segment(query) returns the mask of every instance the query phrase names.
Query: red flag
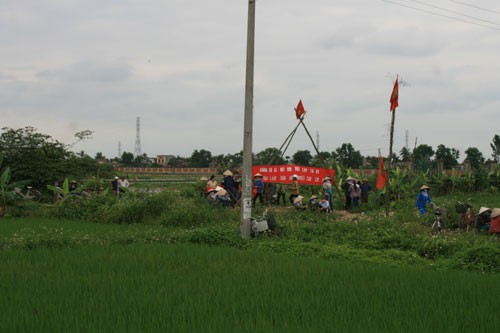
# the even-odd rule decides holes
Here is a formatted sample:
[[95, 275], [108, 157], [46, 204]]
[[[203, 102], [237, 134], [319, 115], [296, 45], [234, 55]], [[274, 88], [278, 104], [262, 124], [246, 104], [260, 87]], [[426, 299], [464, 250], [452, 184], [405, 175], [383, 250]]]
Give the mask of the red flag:
[[296, 117], [297, 119], [301, 119], [305, 113], [305, 109], [304, 108], [301, 100], [299, 100], [299, 102], [296, 108], [295, 107]]
[[395, 82], [393, 89], [391, 94], [390, 101], [391, 104], [390, 109], [391, 112], [395, 110], [398, 105], [398, 98], [399, 94], [398, 89], [399, 91], [398, 82], [398, 76]]
[[384, 187], [387, 182], [387, 174], [385, 168], [384, 160], [382, 156], [379, 156], [379, 167], [378, 176], [376, 182], [376, 186], [378, 190], [380, 190]]

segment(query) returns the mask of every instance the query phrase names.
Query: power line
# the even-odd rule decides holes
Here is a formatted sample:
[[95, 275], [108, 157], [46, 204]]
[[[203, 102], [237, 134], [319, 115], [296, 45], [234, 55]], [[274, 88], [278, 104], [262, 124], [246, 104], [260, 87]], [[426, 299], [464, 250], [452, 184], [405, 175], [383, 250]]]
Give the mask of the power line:
[[429, 4], [421, 1], [413, 0], [408, 0], [417, 3], [434, 8], [451, 13], [459, 15], [465, 17], [470, 18], [487, 23], [495, 25], [500, 26], [500, 24], [498, 23], [486, 20], [473, 16], [465, 14], [451, 10], [441, 7]]
[[471, 7], [477, 9], [493, 13], [500, 15], [500, 12], [498, 11], [493, 10], [481, 7], [458, 1], [452, 0], [448, 0], [448, 1], [460, 4], [462, 5]]
[[430, 14], [454, 20], [487, 28], [500, 31], [500, 28], [493, 27], [486, 25], [466, 20], [455, 17], [442, 14], [441, 14], [427, 10], [422, 9], [407, 5], [387, 0], [381, 0], [381, 1], [400, 6], [412, 9]]

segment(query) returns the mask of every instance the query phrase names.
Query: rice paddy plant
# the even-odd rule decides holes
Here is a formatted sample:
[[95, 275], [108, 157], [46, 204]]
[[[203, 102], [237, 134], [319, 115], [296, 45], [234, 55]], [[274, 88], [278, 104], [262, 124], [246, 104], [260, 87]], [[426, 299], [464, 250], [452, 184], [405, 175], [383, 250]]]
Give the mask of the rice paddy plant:
[[498, 277], [494, 275], [393, 268], [379, 265], [355, 264], [344, 261], [328, 261], [319, 259], [270, 254], [262, 251], [243, 251], [227, 248], [186, 245], [153, 245], [136, 244], [127, 246], [90, 246], [61, 250], [40, 249], [35, 251], [9, 250], [0, 252], [2, 267], [0, 274], [0, 332], [36, 331], [41, 332], [148, 332], [156, 331], [179, 332], [341, 332], [458, 332], [462, 331], [496, 332], [500, 324], [497, 310], [500, 303]]

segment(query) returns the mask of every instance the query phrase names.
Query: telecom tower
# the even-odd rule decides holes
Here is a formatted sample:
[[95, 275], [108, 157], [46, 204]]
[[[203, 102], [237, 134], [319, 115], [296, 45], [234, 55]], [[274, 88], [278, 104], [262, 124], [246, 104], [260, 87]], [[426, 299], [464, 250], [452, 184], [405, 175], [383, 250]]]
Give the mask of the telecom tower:
[[121, 141], [119, 141], [118, 144], [118, 156], [120, 159], [122, 154], [121, 151]]
[[143, 155], [142, 154], [141, 150], [140, 131], [140, 117], [137, 117], [136, 120], [136, 133], [135, 148], [134, 155], [135, 157]]

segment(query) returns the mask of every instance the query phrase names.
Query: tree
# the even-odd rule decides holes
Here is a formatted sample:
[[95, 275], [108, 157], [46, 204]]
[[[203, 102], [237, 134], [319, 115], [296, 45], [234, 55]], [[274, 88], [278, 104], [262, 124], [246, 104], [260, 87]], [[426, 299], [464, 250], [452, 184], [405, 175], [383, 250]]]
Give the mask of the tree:
[[400, 152], [400, 155], [399, 155], [402, 162], [407, 162], [411, 161], [411, 154], [410, 150], [406, 147], [403, 147]]
[[343, 143], [342, 146], [336, 149], [335, 152], [332, 152], [332, 157], [341, 165], [348, 168], [360, 168], [363, 164], [363, 158], [360, 152], [354, 149], [351, 143]]
[[309, 150], [299, 150], [292, 156], [292, 160], [294, 164], [306, 166], [310, 166], [313, 158]]
[[433, 155], [434, 155], [434, 151], [432, 147], [425, 144], [422, 144], [418, 146], [413, 150], [413, 156], [412, 156], [414, 160], [419, 160], [421, 159], [430, 160]]
[[68, 151], [68, 146], [55, 140], [49, 135], [38, 133], [34, 127], [27, 127], [20, 129], [2, 128], [3, 132], [0, 136], [0, 151], [4, 156], [4, 163], [10, 167], [11, 179], [12, 182], [25, 181], [37, 189], [43, 191], [46, 189], [46, 185], [52, 185], [55, 181], [69, 177], [76, 179], [81, 179], [96, 175], [99, 169], [102, 176], [110, 174], [112, 170], [111, 165], [101, 165], [95, 160], [84, 154], [79, 155]]
[[443, 168], [446, 169], [450, 169], [455, 166], [458, 165], [459, 151], [453, 148], [450, 148], [452, 149], [446, 147], [442, 144], [440, 144], [437, 148], [435, 155], [436, 156], [436, 160], [442, 160], [443, 162]]
[[204, 149], [200, 149], [202, 150], [195, 150], [192, 154], [190, 160], [192, 168], [193, 167], [200, 167], [204, 168], [209, 167], [209, 166], [212, 161], [212, 154], [211, 152]]
[[53, 182], [56, 176], [64, 173], [66, 165], [65, 160], [71, 156], [71, 153], [67, 151], [66, 146], [48, 135], [37, 133], [36, 129], [28, 126], [20, 129], [2, 128], [3, 132], [0, 136], [0, 151], [4, 156], [4, 163], [9, 166], [12, 176], [12, 181], [27, 180], [31, 180], [31, 185], [39, 189], [45, 188], [45, 184]]
[[121, 159], [121, 161], [122, 165], [127, 166], [134, 166], [134, 157], [133, 153], [124, 151], [122, 154]]
[[491, 146], [493, 152], [492, 155], [493, 158], [496, 163], [500, 163], [500, 137], [497, 133], [493, 138], [493, 142], [490, 144], [490, 148]]
[[465, 152], [466, 155], [466, 159], [470, 162], [471, 166], [474, 170], [479, 170], [484, 162], [484, 158], [482, 154], [477, 148], [473, 147], [469, 147]]
[[320, 152], [319, 154], [315, 155], [312, 162], [314, 166], [321, 167], [325, 167], [325, 163], [332, 157], [330, 152]]
[[97, 152], [95, 156], [96, 161], [97, 160], [101, 160], [105, 159], [105, 157], [102, 152]]
[[285, 160], [281, 157], [281, 152], [276, 148], [266, 148], [266, 149], [258, 153], [254, 156], [253, 164], [258, 165], [266, 165], [270, 163], [275, 164], [284, 164]]
[[429, 170], [431, 166], [431, 158], [434, 154], [434, 151], [432, 147], [425, 144], [420, 144], [422, 145], [417, 146], [413, 151], [412, 157], [415, 162], [415, 165], [416, 169], [422, 171]]

